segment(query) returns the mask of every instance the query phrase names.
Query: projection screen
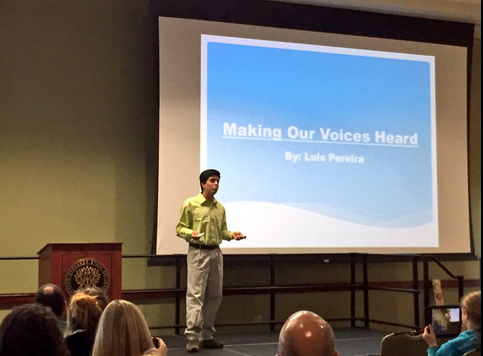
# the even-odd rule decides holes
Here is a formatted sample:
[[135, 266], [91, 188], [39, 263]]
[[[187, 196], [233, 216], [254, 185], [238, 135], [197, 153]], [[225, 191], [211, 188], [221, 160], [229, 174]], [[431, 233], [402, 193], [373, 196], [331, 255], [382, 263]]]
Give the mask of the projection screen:
[[183, 200], [199, 193], [199, 172], [211, 167], [221, 172], [220, 189], [216, 197], [226, 208], [228, 229], [245, 233], [248, 239], [222, 243], [223, 252], [229, 254], [291, 254], [369, 252], [374, 253], [466, 253], [471, 251], [469, 228], [467, 158], [467, 51], [465, 47], [194, 20], [159, 17], [159, 69], [160, 73], [157, 253], [161, 255], [183, 254], [187, 252], [186, 242], [174, 234]]

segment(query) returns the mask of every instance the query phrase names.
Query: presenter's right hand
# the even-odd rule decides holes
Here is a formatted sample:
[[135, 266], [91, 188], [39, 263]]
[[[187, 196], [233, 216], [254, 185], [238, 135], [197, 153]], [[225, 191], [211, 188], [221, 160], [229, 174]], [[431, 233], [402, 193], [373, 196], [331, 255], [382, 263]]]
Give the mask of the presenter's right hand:
[[197, 235], [200, 234], [196, 231], [193, 231], [191, 235], [192, 238], [196, 240], [199, 240], [200, 237]]
[[238, 241], [243, 239], [247, 237], [242, 233], [238, 231], [237, 231], [233, 233], [232, 236], [233, 239]]

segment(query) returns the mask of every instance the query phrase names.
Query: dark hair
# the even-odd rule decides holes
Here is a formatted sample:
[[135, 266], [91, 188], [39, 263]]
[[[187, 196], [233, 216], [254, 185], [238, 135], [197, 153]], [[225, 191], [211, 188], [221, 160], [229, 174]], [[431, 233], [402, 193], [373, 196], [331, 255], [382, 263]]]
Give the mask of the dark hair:
[[65, 309], [65, 296], [62, 290], [57, 285], [53, 284], [45, 284], [39, 288], [35, 296], [35, 302], [39, 304], [43, 305], [52, 309], [53, 313], [59, 317], [64, 313]]
[[214, 169], [209, 169], [202, 172], [201, 173], [199, 177], [200, 182], [201, 192], [203, 192], [203, 189], [202, 184], [206, 183], [209, 178], [213, 176], [218, 176], [216, 177], [221, 178], [221, 176], [220, 172]]
[[58, 326], [56, 316], [47, 308], [38, 304], [28, 304], [17, 307], [8, 314], [0, 325], [0, 356], [36, 355], [37, 356], [68, 356], [69, 354], [63, 342], [63, 336]]

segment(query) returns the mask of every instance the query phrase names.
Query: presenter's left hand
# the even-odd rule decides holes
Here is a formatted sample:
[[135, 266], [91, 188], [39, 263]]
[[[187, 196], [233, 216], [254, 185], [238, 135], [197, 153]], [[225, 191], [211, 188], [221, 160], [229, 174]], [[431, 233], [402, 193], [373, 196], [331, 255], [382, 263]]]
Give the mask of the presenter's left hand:
[[245, 234], [244, 236], [241, 232], [235, 232], [232, 234], [232, 238], [236, 240], [241, 240], [245, 238]]

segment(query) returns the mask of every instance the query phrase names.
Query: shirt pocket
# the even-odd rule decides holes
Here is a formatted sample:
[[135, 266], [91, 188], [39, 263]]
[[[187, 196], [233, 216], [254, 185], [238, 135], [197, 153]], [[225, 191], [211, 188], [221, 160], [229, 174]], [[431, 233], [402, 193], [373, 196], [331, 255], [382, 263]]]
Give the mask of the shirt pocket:
[[206, 216], [204, 217], [199, 217], [194, 220], [194, 226], [200, 233], [203, 232], [207, 232], [207, 228], [209, 223], [210, 223], [210, 218]]
[[212, 215], [210, 221], [212, 225], [217, 227], [218, 231], [221, 231], [222, 229], [222, 222], [223, 220], [221, 216], [216, 215]]

